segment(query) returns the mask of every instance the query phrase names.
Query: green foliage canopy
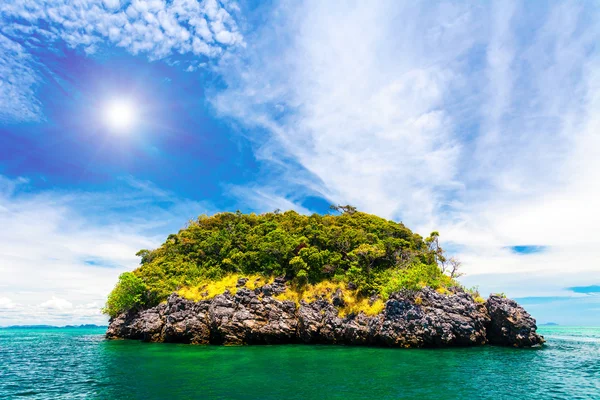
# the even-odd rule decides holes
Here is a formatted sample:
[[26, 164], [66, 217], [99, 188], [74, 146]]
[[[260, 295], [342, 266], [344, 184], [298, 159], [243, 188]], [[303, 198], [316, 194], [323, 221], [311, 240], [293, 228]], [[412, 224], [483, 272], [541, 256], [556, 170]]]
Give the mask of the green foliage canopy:
[[125, 272], [119, 276], [119, 280], [115, 287], [108, 297], [106, 305], [102, 312], [112, 317], [116, 316], [122, 311], [134, 309], [143, 305], [146, 301], [146, 297], [148, 289], [144, 282], [136, 274], [129, 272]]
[[[125, 278], [121, 277], [107, 304], [109, 316], [113, 310], [126, 310], [143, 302], [147, 305], [157, 304], [173, 292], [183, 287], [195, 285], [202, 281], [218, 279], [232, 273], [277, 276], [284, 275], [300, 284], [331, 280], [351, 282], [366, 294], [378, 293], [387, 294], [403, 288], [451, 286], [454, 282], [437, 267], [441, 249], [431, 247], [431, 237], [425, 240], [419, 235], [412, 232], [402, 224], [358, 211], [353, 206], [337, 207], [341, 215], [301, 215], [293, 211], [260, 214], [222, 213], [211, 216], [201, 216], [176, 234], [170, 235], [162, 246], [154, 250], [142, 250], [137, 254], [142, 258], [140, 267]], [[121, 291], [129, 287], [135, 289], [133, 296], [122, 296]], [[148, 292], [144, 295], [140, 294], [142, 287]]]

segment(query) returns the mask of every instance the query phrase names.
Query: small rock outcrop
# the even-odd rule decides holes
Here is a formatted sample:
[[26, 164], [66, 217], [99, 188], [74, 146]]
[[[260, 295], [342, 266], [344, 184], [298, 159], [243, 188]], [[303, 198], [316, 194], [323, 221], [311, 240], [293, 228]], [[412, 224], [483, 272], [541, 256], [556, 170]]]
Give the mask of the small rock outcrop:
[[491, 296], [485, 304], [475, 302], [472, 296], [459, 290], [449, 295], [425, 288], [415, 293], [396, 293], [386, 301], [384, 310], [377, 315], [353, 314], [341, 317], [336, 306], [343, 306], [343, 299], [340, 293], [334, 293], [330, 299], [320, 299], [310, 303], [302, 302], [298, 305], [294, 302], [277, 300], [274, 296], [286, 290], [285, 280], [278, 278], [271, 284], [252, 290], [244, 287], [245, 282], [239, 282], [235, 295], [226, 292], [209, 300], [194, 302], [172, 294], [165, 303], [143, 311], [122, 314], [110, 321], [106, 336], [112, 339], [123, 338], [157, 342], [172, 342], [198, 344], [259, 344], [314, 343], [403, 347], [433, 347], [482, 345], [487, 343], [506, 346], [529, 347], [544, 343], [543, 337], [536, 333], [535, 320], [514, 301], [497, 296]]
[[543, 343], [543, 338], [535, 332], [537, 328], [535, 319], [526, 311], [513, 300], [504, 298], [497, 295], [491, 295], [486, 303], [488, 312], [491, 320], [488, 329], [488, 337], [489, 343], [497, 345], [521, 347], [531, 347]]

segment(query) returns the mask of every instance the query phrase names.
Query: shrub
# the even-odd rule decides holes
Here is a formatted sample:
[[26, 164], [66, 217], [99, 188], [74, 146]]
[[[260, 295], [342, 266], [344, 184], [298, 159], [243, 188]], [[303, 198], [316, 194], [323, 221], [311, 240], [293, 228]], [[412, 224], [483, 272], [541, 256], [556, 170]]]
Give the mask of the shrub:
[[229, 291], [230, 294], [235, 295], [238, 289], [237, 285], [239, 278], [246, 278], [246, 281], [243, 287], [253, 290], [273, 282], [274, 278], [266, 278], [259, 275], [255, 275], [243, 276], [239, 274], [231, 274], [216, 280], [205, 280], [193, 286], [185, 286], [178, 290], [177, 293], [186, 299], [195, 301], [208, 300], [218, 295]]
[[142, 280], [133, 273], [129, 272], [125, 272], [119, 276], [119, 280], [115, 287], [110, 294], [107, 300], [105, 308], [101, 311], [111, 317], [115, 317], [121, 313], [143, 306], [146, 299], [147, 286]]
[[302, 286], [307, 284], [308, 282], [308, 274], [306, 270], [302, 269], [297, 273], [296, 278], [297, 282]]
[[446, 295], [451, 293], [447, 288], [443, 287], [440, 287], [436, 289], [436, 292], [440, 294]]
[[337, 306], [338, 314], [342, 318], [348, 315], [363, 313], [370, 316], [378, 314], [382, 312], [385, 306], [384, 299], [378, 298], [373, 301], [368, 297], [362, 294], [357, 290], [348, 290], [344, 282], [325, 281], [315, 284], [309, 284], [302, 286], [295, 284], [289, 286], [284, 292], [273, 297], [281, 301], [292, 301], [298, 305], [303, 301], [309, 303], [321, 299], [332, 301], [333, 295], [340, 290], [343, 301], [343, 305]]
[[443, 274], [436, 264], [430, 264], [416, 263], [404, 269], [390, 271], [388, 276], [381, 288], [381, 294], [386, 298], [393, 293], [402, 290], [418, 290], [428, 286], [434, 289], [446, 288], [451, 286], [455, 283], [451, 278]]

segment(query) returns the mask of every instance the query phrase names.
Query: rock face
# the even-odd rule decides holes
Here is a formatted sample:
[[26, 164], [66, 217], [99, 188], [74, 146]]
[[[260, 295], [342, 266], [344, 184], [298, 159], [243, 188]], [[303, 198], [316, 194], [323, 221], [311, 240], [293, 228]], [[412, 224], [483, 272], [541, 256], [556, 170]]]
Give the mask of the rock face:
[[536, 323], [535, 319], [514, 301], [493, 294], [487, 301], [487, 307], [491, 320], [488, 330], [488, 339], [491, 344], [521, 347], [529, 347], [540, 344], [540, 336], [536, 332]]
[[440, 294], [428, 288], [409, 294], [396, 293], [390, 297], [381, 313], [374, 316], [367, 316], [362, 313], [340, 317], [336, 305], [343, 301], [337, 292], [329, 299], [322, 299], [309, 303], [302, 302], [298, 307], [294, 302], [278, 300], [272, 296], [285, 291], [285, 282], [278, 278], [273, 284], [252, 290], [240, 286], [234, 296], [228, 292], [205, 301], [193, 302], [172, 294], [164, 304], [136, 313], [125, 313], [111, 320], [106, 335], [109, 339], [123, 338], [157, 342], [172, 342], [198, 344], [255, 344], [312, 343], [407, 347], [431, 347], [483, 345], [487, 343], [506, 346], [527, 347], [543, 344], [544, 338], [536, 333], [535, 320], [514, 301], [497, 296], [491, 296], [485, 304], [476, 303], [470, 295], [460, 291], [450, 295]]

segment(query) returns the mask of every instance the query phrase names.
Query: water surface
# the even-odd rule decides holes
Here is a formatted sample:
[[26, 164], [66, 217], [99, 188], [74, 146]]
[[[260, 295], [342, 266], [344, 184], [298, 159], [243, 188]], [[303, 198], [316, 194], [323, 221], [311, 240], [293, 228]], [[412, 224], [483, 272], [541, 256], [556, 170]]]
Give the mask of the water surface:
[[434, 350], [368, 348], [337, 346], [315, 346], [301, 345], [234, 347], [151, 344], [132, 341], [105, 341], [101, 329], [0, 330], [0, 398], [63, 399], [367, 399], [600, 399], [600, 328], [547, 327], [539, 329], [549, 342], [544, 348], [523, 350], [488, 346], [484, 347]]

